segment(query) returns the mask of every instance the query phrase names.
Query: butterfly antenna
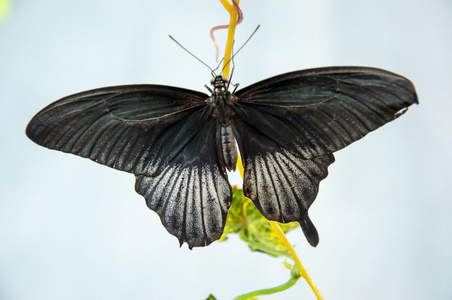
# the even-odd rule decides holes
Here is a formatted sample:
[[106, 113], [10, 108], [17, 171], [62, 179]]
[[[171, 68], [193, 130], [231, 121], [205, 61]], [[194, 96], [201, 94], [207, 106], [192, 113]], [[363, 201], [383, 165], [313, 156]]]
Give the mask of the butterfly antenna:
[[232, 94], [234, 94], [237, 89], [239, 85], [239, 83], [233, 84], [231, 83], [232, 79], [232, 76], [234, 72], [235, 66], [235, 64], [233, 60], [232, 61], [232, 67], [233, 65], [231, 72], [231, 73], [228, 84], [228, 90], [231, 84], [234, 88], [234, 91], [233, 89]]
[[[235, 62], [232, 55], [231, 59], [232, 65], [231, 73], [229, 77], [227, 88], [229, 89], [230, 85], [231, 85], [232, 79], [234, 73], [235, 67]], [[232, 52], [233, 50], [233, 46], [234, 48], [235, 40], [232, 46]]]
[[189, 54], [204, 65], [205, 66], [214, 74], [215, 74], [213, 69], [192, 53], [183, 46], [175, 39], [170, 35], [168, 36], [178, 45]]
[[212, 76], [215, 77], [216, 76], [215, 72], [218, 68], [219, 70], [219, 68], [221, 64], [224, 60], [224, 58], [222, 58], [220, 62], [218, 64], [216, 68], [212, 70]]
[[234, 87], [234, 91], [233, 89], [232, 94], [236, 94], [235, 93], [239, 85], [239, 83], [233, 84], [232, 82], [231, 84], [232, 80], [232, 79], [235, 67], [235, 63], [233, 59], [233, 57], [231, 58], [232, 62], [232, 68], [228, 83], [227, 88], [228, 88], [228, 90], [231, 85]]
[[254, 35], [260, 27], [260, 25], [258, 25], [251, 35], [249, 37], [245, 42], [237, 51], [238, 52], [235, 52], [229, 61], [224, 65], [222, 69], [224, 70], [224, 69], [233, 59], [241, 50], [248, 42]]

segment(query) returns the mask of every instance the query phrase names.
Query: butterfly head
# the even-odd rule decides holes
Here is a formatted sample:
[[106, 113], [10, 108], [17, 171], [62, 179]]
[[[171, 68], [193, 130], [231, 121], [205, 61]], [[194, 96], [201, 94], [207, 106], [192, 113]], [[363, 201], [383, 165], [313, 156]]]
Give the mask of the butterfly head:
[[214, 88], [214, 90], [216, 93], [223, 92], [227, 90], [227, 86], [229, 81], [225, 76], [217, 75], [211, 79], [211, 84]]

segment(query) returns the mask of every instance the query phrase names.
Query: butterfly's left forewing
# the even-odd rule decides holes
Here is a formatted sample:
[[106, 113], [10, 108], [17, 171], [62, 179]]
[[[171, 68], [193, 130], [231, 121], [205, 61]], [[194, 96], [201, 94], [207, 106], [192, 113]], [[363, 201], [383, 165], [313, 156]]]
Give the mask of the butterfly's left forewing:
[[158, 173], [192, 138], [194, 129], [187, 126], [186, 120], [196, 112], [204, 108], [207, 95], [197, 92], [179, 88], [155, 85], [127, 85], [102, 88], [79, 93], [65, 97], [49, 105], [36, 114], [27, 126], [26, 132], [28, 137], [39, 145], [49, 148], [78, 155], [117, 169], [137, 174], [150, 175]]
[[39, 112], [30, 122], [26, 130], [28, 137], [38, 144], [53, 149], [78, 155], [117, 169], [136, 174], [136, 191], [145, 197], [148, 207], [157, 212], [167, 230], [178, 238], [181, 243], [187, 242], [190, 247], [207, 245], [221, 236], [232, 197], [218, 143], [218, 126], [205, 101], [208, 96], [202, 93], [174, 87], [151, 85], [129, 85], [96, 89], [68, 96], [51, 104]]

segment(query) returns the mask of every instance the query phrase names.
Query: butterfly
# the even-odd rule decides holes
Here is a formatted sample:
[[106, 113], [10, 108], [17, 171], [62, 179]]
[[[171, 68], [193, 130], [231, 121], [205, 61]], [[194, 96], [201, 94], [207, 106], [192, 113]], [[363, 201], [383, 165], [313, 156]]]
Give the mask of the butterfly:
[[307, 214], [318, 193], [320, 181], [328, 176], [328, 168], [335, 160], [333, 153], [360, 139], [368, 133], [397, 118], [418, 100], [413, 84], [406, 78], [388, 71], [367, 67], [326, 67], [296, 71], [276, 76], [256, 83], [237, 91], [229, 91], [230, 83], [226, 77], [212, 76], [210, 95], [182, 88], [159, 85], [125, 85], [100, 88], [67, 96], [47, 106], [33, 117], [26, 129], [27, 136], [39, 145], [88, 158], [98, 163], [123, 171], [133, 173], [136, 177], [135, 190], [145, 198], [147, 206], [158, 214], [167, 231], [178, 238], [181, 246], [185, 241], [190, 248], [208, 245], [221, 237], [232, 198], [232, 190], [227, 177], [226, 169], [235, 170], [238, 148], [244, 164], [243, 192], [267, 219], [284, 223], [298, 221], [310, 245], [315, 246], [319, 243], [318, 232]]

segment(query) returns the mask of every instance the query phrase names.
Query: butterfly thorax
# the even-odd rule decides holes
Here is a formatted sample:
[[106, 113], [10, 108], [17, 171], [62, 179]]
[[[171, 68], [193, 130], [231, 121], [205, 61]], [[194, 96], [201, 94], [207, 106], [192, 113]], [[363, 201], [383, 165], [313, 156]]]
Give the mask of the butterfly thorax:
[[212, 117], [216, 118], [220, 128], [220, 139], [223, 158], [226, 168], [230, 171], [235, 171], [238, 157], [235, 143], [235, 139], [232, 127], [232, 118], [235, 113], [233, 109], [236, 99], [227, 88], [228, 82], [228, 78], [221, 76], [212, 77], [211, 83], [214, 89], [211, 96], [207, 100], [208, 105], [212, 108]]

